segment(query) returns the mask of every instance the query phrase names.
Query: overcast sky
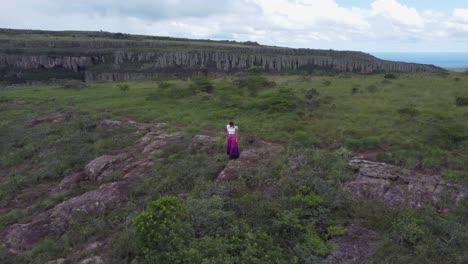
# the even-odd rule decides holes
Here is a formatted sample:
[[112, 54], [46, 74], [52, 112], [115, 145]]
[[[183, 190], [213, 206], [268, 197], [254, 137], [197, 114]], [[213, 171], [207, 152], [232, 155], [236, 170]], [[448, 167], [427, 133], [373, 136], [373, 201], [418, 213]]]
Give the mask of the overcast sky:
[[468, 0], [269, 0], [75, 0], [71, 1], [59, 0], [0, 0], [1, 13], [0, 20], [0, 27], [8, 28], [62, 30], [95, 30], [152, 35], [194, 38], [224, 39], [244, 41], [251, 40], [264, 44], [293, 47], [347, 50], [359, 50], [368, 52], [383, 51], [449, 51], [468, 52]]

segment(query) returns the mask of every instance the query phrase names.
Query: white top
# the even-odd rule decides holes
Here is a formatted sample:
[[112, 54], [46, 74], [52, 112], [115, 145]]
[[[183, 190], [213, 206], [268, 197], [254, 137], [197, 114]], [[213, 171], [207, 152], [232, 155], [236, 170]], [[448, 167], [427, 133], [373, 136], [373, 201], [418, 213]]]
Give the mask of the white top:
[[228, 123], [227, 128], [228, 134], [232, 135], [236, 134], [236, 130], [238, 130], [238, 127], [237, 126], [231, 127]]

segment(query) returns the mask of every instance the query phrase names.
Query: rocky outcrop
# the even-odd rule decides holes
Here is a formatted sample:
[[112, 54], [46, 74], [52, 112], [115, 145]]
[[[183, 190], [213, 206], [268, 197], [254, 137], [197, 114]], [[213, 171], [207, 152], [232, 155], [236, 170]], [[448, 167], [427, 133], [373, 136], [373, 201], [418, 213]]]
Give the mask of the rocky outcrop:
[[[88, 181], [99, 183], [115, 172], [121, 172], [117, 179], [111, 178], [116, 182], [104, 183], [94, 190], [88, 191], [61, 203], [43, 213], [35, 216], [32, 222], [24, 224], [16, 224], [9, 227], [0, 235], [2, 243], [11, 253], [18, 254], [29, 250], [38, 242], [49, 236], [59, 235], [66, 231], [70, 222], [78, 213], [90, 216], [101, 214], [128, 201], [132, 183], [144, 176], [150, 174], [155, 164], [159, 161], [152, 156], [153, 152], [180, 140], [185, 134], [180, 132], [168, 133], [162, 130], [164, 123], [148, 124], [132, 121], [106, 121], [102, 123], [114, 127], [126, 125], [134, 125], [140, 133], [144, 133], [142, 139], [127, 149], [123, 150], [118, 154], [101, 156], [89, 162], [82, 171], [65, 177], [56, 188], [49, 188], [53, 194], [71, 190], [78, 187], [81, 182]], [[98, 258], [91, 258], [88, 263], [97, 263]], [[202, 138], [207, 145], [206, 137], [196, 137], [195, 141]], [[56, 120], [53, 118], [43, 118], [40, 120]]]
[[[428, 175], [405, 169], [392, 165], [384, 163], [370, 161], [356, 157], [349, 162], [349, 166], [354, 169], [356, 173], [354, 179], [345, 183], [344, 188], [350, 191], [351, 195], [358, 199], [379, 199], [392, 206], [399, 207], [401, 206], [415, 208], [419, 208], [427, 206], [432, 206], [438, 209], [443, 209], [449, 206], [458, 204], [464, 198], [468, 195], [468, 189], [462, 185], [450, 183], [442, 179], [441, 175]], [[446, 197], [451, 203], [446, 205]]]
[[240, 158], [236, 160], [230, 160], [227, 164], [225, 168], [220, 172], [217, 178], [218, 181], [225, 181], [234, 180], [238, 178], [242, 173], [256, 167], [258, 163], [262, 161], [269, 160], [276, 157], [280, 154], [283, 149], [282, 146], [273, 143], [265, 142], [257, 142], [258, 146], [256, 147], [252, 147], [244, 151], [241, 151]]
[[132, 40], [137, 37], [129, 35], [127, 39], [111, 39], [107, 34], [98, 39], [84, 38], [74, 41], [71, 32], [68, 38], [57, 38], [44, 39], [44, 35], [38, 36], [34, 32], [30, 32], [30, 38], [16, 39], [13, 33], [11, 38], [0, 38], [0, 77], [9, 80], [24, 80], [37, 78], [30, 74], [38, 70], [49, 72], [52, 78], [60, 78], [64, 73], [54, 74], [55, 70], [62, 70], [77, 74], [68, 75], [69, 78], [80, 78], [89, 82], [102, 80], [111, 81], [134, 80], [165, 76], [186, 77], [203, 74], [214, 75], [219, 73], [231, 74], [243, 71], [253, 66], [260, 66], [273, 73], [317, 68], [327, 70], [365, 73], [382, 72], [433, 72], [441, 69], [430, 65], [385, 61], [361, 52], [305, 49], [294, 49], [244, 44], [231, 45], [221, 42], [197, 41], [191, 41], [180, 39], [169, 41], [163, 38], [139, 37], [139, 40]]
[[62, 122], [66, 120], [69, 116], [69, 115], [62, 113], [50, 113], [48, 115], [32, 119], [27, 122], [26, 123], [27, 126], [31, 127], [44, 123], [53, 123]]
[[115, 163], [119, 163], [129, 158], [129, 154], [125, 153], [123, 153], [116, 155], [105, 155], [97, 158], [87, 164], [85, 168], [85, 172], [89, 179], [95, 181], [101, 181], [112, 173], [112, 167]]

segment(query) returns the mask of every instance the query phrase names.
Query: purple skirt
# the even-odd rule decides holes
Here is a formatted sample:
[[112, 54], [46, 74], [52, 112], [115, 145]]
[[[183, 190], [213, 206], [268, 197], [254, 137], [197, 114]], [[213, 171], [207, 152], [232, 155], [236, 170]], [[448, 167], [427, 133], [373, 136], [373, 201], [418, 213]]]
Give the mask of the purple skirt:
[[231, 160], [239, 158], [239, 151], [237, 143], [236, 135], [230, 135], [228, 136], [227, 147], [227, 154], [229, 155], [229, 159]]

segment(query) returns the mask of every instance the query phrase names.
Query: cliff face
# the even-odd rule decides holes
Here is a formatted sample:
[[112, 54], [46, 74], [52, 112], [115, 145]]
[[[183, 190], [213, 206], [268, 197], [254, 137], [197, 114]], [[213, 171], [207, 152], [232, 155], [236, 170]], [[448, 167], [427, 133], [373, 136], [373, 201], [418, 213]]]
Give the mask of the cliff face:
[[202, 74], [231, 74], [243, 71], [252, 66], [262, 66], [270, 73], [308, 71], [316, 69], [343, 72], [371, 73], [382, 72], [431, 72], [440, 70], [439, 68], [429, 65], [385, 61], [360, 52], [322, 50], [294, 49], [224, 43], [182, 40], [150, 40], [146, 39], [132, 40], [118, 40], [106, 38], [89, 38], [72, 35], [71, 39], [62, 37], [43, 36], [39, 39], [34, 37], [34, 33], [23, 34], [20, 39], [17, 35], [2, 33], [0, 37], [0, 80], [7, 81], [33, 80], [43, 73], [49, 78], [79, 78], [89, 82], [102, 80], [117, 81], [148, 78], [163, 76], [186, 76]]

